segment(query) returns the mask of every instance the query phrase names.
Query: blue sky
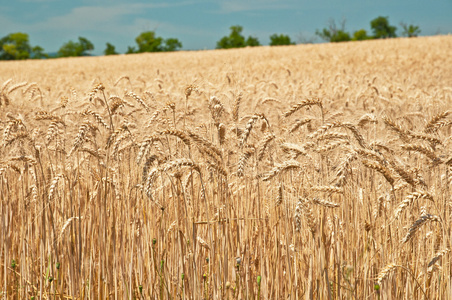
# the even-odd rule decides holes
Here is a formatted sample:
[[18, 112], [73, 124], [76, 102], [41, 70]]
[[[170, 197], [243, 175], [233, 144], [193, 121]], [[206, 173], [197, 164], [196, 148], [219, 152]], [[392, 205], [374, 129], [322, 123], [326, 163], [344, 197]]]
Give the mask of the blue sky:
[[264, 45], [269, 43], [269, 36], [275, 33], [287, 34], [298, 43], [300, 38], [309, 39], [315, 36], [315, 30], [326, 27], [330, 19], [341, 20], [346, 18], [346, 30], [351, 32], [363, 28], [370, 32], [369, 21], [378, 16], [388, 16], [391, 24], [398, 27], [397, 34], [401, 33], [400, 22], [418, 25], [422, 30], [421, 35], [428, 35], [452, 33], [452, 0], [322, 0], [318, 1], [306, 0], [222, 0], [216, 1], [194, 0], [145, 1], [130, 0], [0, 0], [0, 37], [19, 31], [29, 33], [31, 45], [40, 45], [48, 52], [56, 52], [62, 44], [70, 40], [76, 41], [79, 36], [87, 37], [95, 46], [94, 54], [101, 54], [105, 48], [106, 41], [112, 43], [118, 52], [124, 53], [128, 46], [135, 46], [135, 37], [143, 31], [152, 30], [164, 38], [175, 37], [182, 42], [184, 50], [213, 49], [220, 38], [229, 34], [230, 25], [243, 25], [243, 34], [255, 36]]

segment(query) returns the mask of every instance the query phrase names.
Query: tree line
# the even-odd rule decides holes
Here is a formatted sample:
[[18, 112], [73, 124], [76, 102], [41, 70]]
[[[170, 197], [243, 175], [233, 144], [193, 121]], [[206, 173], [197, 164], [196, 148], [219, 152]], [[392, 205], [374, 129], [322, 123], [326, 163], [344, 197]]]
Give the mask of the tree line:
[[[325, 41], [330, 42], [340, 42], [397, 37], [397, 28], [389, 24], [388, 17], [379, 16], [371, 21], [370, 25], [372, 33], [370, 35], [364, 28], [351, 33], [345, 31], [345, 20], [342, 20], [338, 25], [334, 20], [330, 20], [326, 27], [320, 30], [316, 30], [316, 35]], [[0, 39], [0, 60], [41, 59], [50, 57], [41, 46], [31, 46], [29, 40], [28, 34], [20, 32], [11, 33]], [[141, 33], [135, 38], [136, 46], [129, 46], [125, 54], [149, 52], [161, 52], [176, 51], [182, 49], [182, 43], [176, 38], [169, 38], [165, 39], [159, 36], [153, 31], [146, 31]], [[230, 26], [230, 34], [221, 38], [216, 45], [216, 49], [225, 49], [257, 46], [261, 45], [257, 37], [249, 36], [245, 38], [242, 33], [243, 27], [238, 25]], [[89, 56], [94, 49], [94, 45], [85, 37], [79, 37], [77, 41], [69, 41], [63, 44], [57, 52], [56, 57]], [[274, 34], [270, 36], [270, 46], [287, 45], [294, 45], [295, 43], [288, 35], [282, 34]], [[402, 36], [415, 37], [420, 34], [420, 26], [410, 25], [401, 22], [402, 32]], [[106, 47], [104, 51], [104, 55], [110, 55], [119, 54], [116, 50], [115, 46], [110, 43], [106, 43]]]

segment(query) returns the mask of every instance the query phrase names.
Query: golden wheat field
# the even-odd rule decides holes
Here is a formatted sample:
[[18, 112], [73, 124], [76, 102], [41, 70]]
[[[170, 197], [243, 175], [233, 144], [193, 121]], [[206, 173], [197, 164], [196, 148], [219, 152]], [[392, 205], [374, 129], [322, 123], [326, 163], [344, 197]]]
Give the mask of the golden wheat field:
[[345, 43], [272, 47], [24, 61], [0, 62], [0, 201], [0, 299], [452, 299], [451, 237], [452, 205], [452, 35]]

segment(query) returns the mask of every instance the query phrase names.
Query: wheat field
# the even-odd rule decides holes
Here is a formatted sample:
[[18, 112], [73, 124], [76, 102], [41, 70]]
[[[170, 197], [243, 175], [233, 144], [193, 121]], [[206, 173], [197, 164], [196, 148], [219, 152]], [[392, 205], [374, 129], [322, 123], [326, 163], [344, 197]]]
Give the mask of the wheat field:
[[438, 36], [345, 43], [255, 48], [24, 61], [0, 62], [0, 199], [0, 299], [452, 299], [451, 239], [452, 185], [452, 36]]

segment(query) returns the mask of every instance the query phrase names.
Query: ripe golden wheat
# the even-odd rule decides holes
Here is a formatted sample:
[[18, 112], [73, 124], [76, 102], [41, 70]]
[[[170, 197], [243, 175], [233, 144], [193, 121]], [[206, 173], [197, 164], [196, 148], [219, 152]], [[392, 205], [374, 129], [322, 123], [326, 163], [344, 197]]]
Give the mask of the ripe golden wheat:
[[0, 298], [11, 299], [210, 299], [282, 299], [452, 299], [450, 258], [452, 198], [452, 119], [450, 111], [452, 100], [452, 37], [441, 36], [412, 39], [392, 39], [338, 44], [251, 48], [222, 51], [183, 52], [0, 63]]

